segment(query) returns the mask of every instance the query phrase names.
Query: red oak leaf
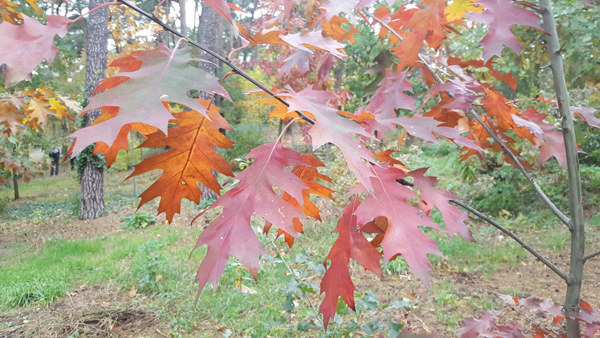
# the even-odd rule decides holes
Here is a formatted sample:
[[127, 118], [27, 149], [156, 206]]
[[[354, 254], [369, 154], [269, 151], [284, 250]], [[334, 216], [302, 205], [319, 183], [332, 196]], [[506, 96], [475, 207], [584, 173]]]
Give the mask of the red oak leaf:
[[[303, 190], [303, 206], [287, 193], [284, 193], [283, 198], [286, 201], [295, 206], [307, 216], [321, 220], [319, 208], [311, 200], [310, 195], [312, 194], [328, 198], [333, 200], [332, 190], [316, 181], [317, 178], [327, 182], [331, 182], [330, 178], [318, 172], [317, 168], [325, 166], [323, 162], [316, 158], [311, 154], [301, 155], [306, 164], [297, 165], [292, 169], [292, 173], [299, 177], [303, 181], [307, 188]], [[278, 236], [284, 233], [286, 242], [290, 248], [294, 241], [294, 237], [282, 230], [278, 228]], [[294, 221], [294, 227], [296, 231], [302, 233], [303, 225], [297, 217]], [[268, 231], [266, 227], [264, 231]]]
[[[223, 0], [203, 0], [206, 4], [210, 6], [213, 10], [226, 20], [231, 26], [236, 36], [238, 35], [239, 31], [237, 24], [233, 20], [231, 13], [232, 6], [235, 6]], [[233, 9], [240, 9], [236, 7]]]
[[410, 135], [418, 137], [429, 142], [438, 143], [435, 133], [455, 143], [477, 151], [482, 151], [481, 147], [471, 140], [465, 137], [461, 136], [461, 132], [455, 128], [446, 127], [440, 126], [442, 122], [430, 117], [421, 117], [417, 116], [409, 117], [404, 116], [392, 119], [380, 120], [381, 123], [390, 123], [402, 126]]
[[306, 112], [311, 116], [315, 116], [315, 124], [311, 126], [308, 132], [312, 139], [313, 148], [316, 149], [327, 143], [335, 144], [342, 152], [349, 168], [368, 191], [372, 190], [370, 178], [372, 173], [368, 165], [362, 160], [372, 161], [372, 154], [369, 149], [353, 136], [353, 134], [367, 138], [373, 138], [370, 134], [363, 130], [360, 125], [349, 119], [343, 117], [339, 115], [337, 110], [328, 106], [328, 101], [335, 99], [335, 95], [325, 91], [318, 91], [311, 88], [306, 88], [299, 92], [288, 91], [280, 94], [288, 98], [287, 100], [290, 105], [288, 111], [301, 111]]
[[293, 236], [298, 235], [293, 225], [293, 220], [302, 216], [301, 211], [291, 204], [283, 200], [281, 194], [277, 193], [274, 188], [287, 193], [297, 201], [303, 201], [303, 190], [307, 188], [303, 181], [297, 176], [285, 169], [285, 167], [306, 164], [299, 152], [285, 148], [280, 144], [268, 143], [255, 148], [248, 154], [247, 158], [254, 158], [255, 162], [235, 177], [239, 182], [234, 188], [223, 194], [210, 208], [223, 207], [222, 213], [201, 233], [194, 249], [204, 245], [208, 246], [207, 253], [198, 270], [196, 278], [199, 282], [199, 293], [208, 282], [215, 288], [223, 272], [229, 256], [236, 256], [255, 278], [257, 272], [260, 255], [264, 253], [264, 249], [258, 240], [251, 225], [252, 216], [261, 217], [278, 228]]
[[297, 50], [297, 51], [285, 59], [283, 65], [280, 70], [280, 74], [287, 74], [291, 73], [295, 69], [298, 74], [303, 75], [309, 70], [310, 64], [310, 60], [311, 54], [303, 50]]
[[54, 58], [58, 50], [54, 44], [54, 36], [64, 37], [68, 31], [68, 26], [73, 21], [63, 16], [53, 15], [46, 15], [47, 25], [42, 24], [36, 20], [22, 14], [23, 22], [21, 25], [14, 25], [6, 21], [0, 23], [0, 65], [6, 64], [5, 79], [5, 87], [12, 87], [21, 81], [29, 78], [31, 73], [39, 64], [45, 60], [50, 63]]
[[600, 128], [600, 118], [596, 117], [595, 115], [596, 109], [595, 109], [591, 107], [571, 107], [572, 114], [580, 117], [586, 121], [589, 125], [593, 127]]
[[429, 217], [421, 216], [420, 210], [408, 204], [407, 200], [416, 198], [415, 192], [396, 182], [405, 176], [402, 170], [392, 167], [385, 167], [373, 166], [374, 177], [371, 179], [374, 190], [373, 194], [368, 196], [355, 212], [358, 224], [366, 224], [376, 218], [382, 216], [387, 218], [388, 226], [381, 242], [384, 258], [386, 263], [399, 254], [405, 259], [415, 276], [420, 279], [429, 288], [429, 272], [432, 268], [427, 256], [429, 254], [442, 255], [438, 248], [437, 243], [423, 233], [419, 227], [424, 226], [440, 229]]
[[534, 109], [530, 109], [523, 111], [523, 115], [531, 122], [537, 125], [543, 132], [543, 139], [535, 139], [540, 146], [540, 150], [537, 159], [538, 164], [542, 164], [553, 156], [555, 157], [560, 165], [565, 168], [567, 167], [566, 151], [562, 132], [555, 130], [555, 126], [544, 121], [546, 114], [542, 113], [536, 113]]
[[[232, 129], [219, 113], [219, 108], [211, 104], [207, 111], [208, 118], [196, 111], [192, 110], [175, 114], [176, 120], [171, 122], [178, 125], [170, 128], [168, 136], [160, 131], [149, 134], [147, 140], [139, 147], [169, 147], [163, 153], [147, 158], [135, 166], [135, 170], [128, 178], [140, 175], [153, 170], [162, 170], [162, 175], [140, 195], [141, 199], [138, 208], [157, 197], [161, 198], [157, 213], [165, 212], [167, 221], [171, 222], [175, 213], [179, 213], [182, 199], [184, 198], [198, 204], [202, 194], [198, 184], [202, 184], [216, 193], [220, 194], [221, 187], [211, 170], [233, 177], [232, 166], [215, 151], [213, 147], [226, 148], [233, 148], [233, 143], [224, 134], [220, 132], [219, 128]], [[209, 106], [208, 100], [198, 100], [205, 106]]]
[[357, 209], [360, 203], [356, 195], [354, 199], [345, 209], [342, 217], [338, 222], [335, 230], [339, 235], [332, 247], [324, 263], [327, 268], [327, 260], [331, 261], [321, 282], [320, 287], [321, 293], [325, 293], [325, 297], [321, 305], [319, 310], [323, 315], [324, 326], [327, 327], [329, 320], [335, 315], [338, 302], [338, 298], [342, 298], [351, 309], [355, 310], [354, 293], [355, 287], [351, 279], [349, 271], [349, 265], [350, 259], [353, 259], [361, 265], [367, 270], [371, 271], [381, 277], [382, 273], [380, 262], [381, 255], [369, 241], [364, 236], [361, 232], [354, 213]]
[[401, 109], [414, 110], [414, 105], [416, 101], [413, 97], [409, 96], [404, 92], [412, 92], [412, 85], [406, 78], [408, 73], [404, 71], [398, 74], [395, 73], [389, 68], [383, 71], [385, 77], [378, 87], [378, 89], [370, 100], [365, 109], [370, 112], [375, 113], [379, 113], [382, 117], [387, 118], [396, 117], [395, 109]]
[[[122, 65], [126, 68], [115, 75], [100, 82], [86, 109], [82, 114], [101, 108], [106, 112], [106, 108], [119, 107], [110, 111], [110, 118], [105, 118], [89, 127], [78, 130], [70, 136], [77, 138], [72, 153], [77, 154], [87, 146], [96, 142], [103, 142], [109, 146], [114, 142], [123, 126], [132, 123], [140, 122], [157, 128], [166, 134], [168, 127], [168, 121], [174, 118], [165, 106], [167, 102], [179, 103], [205, 115], [205, 107], [189, 96], [189, 90], [194, 89], [205, 92], [217, 93], [229, 98], [227, 92], [221, 87], [217, 78], [196, 67], [191, 64], [197, 54], [188, 48], [181, 49], [174, 53], [162, 44], [155, 49], [135, 52], [124, 60], [119, 59], [115, 65], [120, 67]], [[138, 59], [137, 64], [132, 58]]]
[[465, 222], [470, 219], [467, 212], [460, 210], [449, 203], [450, 200], [457, 200], [458, 196], [448, 191], [435, 189], [438, 180], [434, 177], [424, 175], [428, 168], [422, 168], [409, 172], [410, 176], [414, 178], [414, 187], [418, 189], [420, 193], [420, 198], [423, 203], [419, 206], [429, 215], [435, 205], [441, 213], [444, 221], [446, 230], [451, 239], [453, 234], [457, 234], [466, 239], [473, 241], [472, 233]]
[[351, 21], [355, 22], [355, 10], [356, 10], [362, 7], [367, 6], [374, 2], [374, 0], [347, 0], [343, 1], [329, 0], [321, 5], [321, 9], [325, 10], [325, 17], [328, 22], [335, 16], [339, 16], [341, 13], [345, 13], [349, 17]]
[[345, 54], [339, 50], [345, 48], [344, 44], [323, 36], [321, 30], [317, 31], [311, 31], [303, 35], [299, 33], [283, 35], [280, 35], [280, 38], [291, 46], [312, 54], [314, 49], [327, 52], [339, 58], [345, 57]]
[[484, 91], [480, 84], [472, 78], [468, 81], [463, 81], [457, 77], [450, 80], [449, 82], [435, 85], [431, 90], [432, 93], [439, 92], [445, 92], [452, 93], [454, 96], [453, 101], [440, 107], [442, 108], [451, 109], [459, 109], [466, 112], [471, 111], [473, 101], [477, 99], [479, 94]]
[[469, 19], [475, 22], [483, 23], [489, 26], [488, 32], [481, 42], [484, 49], [483, 54], [483, 59], [486, 62], [495, 55], [500, 56], [504, 45], [510, 48], [517, 54], [520, 53], [521, 48], [520, 44], [514, 36], [510, 29], [511, 25], [523, 25], [533, 27], [541, 30], [538, 20], [538, 15], [527, 9], [521, 7], [515, 6], [511, 0], [480, 0], [475, 4], [482, 5], [487, 9], [480, 13], [469, 13]]

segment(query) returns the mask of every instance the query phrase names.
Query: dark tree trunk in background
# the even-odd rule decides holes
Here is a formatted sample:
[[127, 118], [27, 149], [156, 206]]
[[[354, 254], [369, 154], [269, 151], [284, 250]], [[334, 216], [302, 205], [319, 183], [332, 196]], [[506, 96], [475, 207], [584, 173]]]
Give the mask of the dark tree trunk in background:
[[[222, 38], [222, 23], [219, 14], [214, 11], [210, 6], [203, 2], [200, 20], [200, 31], [199, 38], [200, 44], [213, 51], [220, 52], [219, 48]], [[204, 53], [201, 58], [205, 61], [199, 63], [201, 69], [216, 76], [221, 66], [218, 59]], [[209, 199], [215, 199], [218, 197], [214, 192], [202, 185], [199, 186], [203, 194], [202, 197]], [[200, 93], [201, 98], [211, 100], [212, 94], [210, 93]], [[212, 173], [216, 176], [215, 172]]]
[[[107, 55], [108, 30], [108, 8], [103, 8], [90, 14], [87, 18], [86, 47], [86, 72], [85, 93], [88, 97], [95, 88], [98, 81], [104, 78], [106, 74]], [[98, 168], [89, 162], [84, 164], [84, 167], [81, 180], [81, 206], [79, 218], [83, 220], [97, 218], [102, 216], [104, 211], [103, 180], [104, 180], [103, 169]], [[101, 110], [97, 110], [87, 113], [87, 126], [100, 115]], [[107, 0], [90, 0], [89, 7], [90, 10], [102, 4], [107, 2]]]
[[20, 197], [19, 193], [18, 178], [16, 171], [16, 170], [13, 169], [12, 176], [13, 180], [14, 194], [14, 200], [18, 200]]

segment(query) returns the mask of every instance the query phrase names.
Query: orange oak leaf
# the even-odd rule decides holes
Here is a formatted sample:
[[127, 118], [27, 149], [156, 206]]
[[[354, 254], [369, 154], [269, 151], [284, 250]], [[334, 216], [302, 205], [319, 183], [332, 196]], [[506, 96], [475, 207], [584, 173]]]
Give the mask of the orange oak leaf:
[[[173, 114], [177, 118], [172, 122], [178, 125], [170, 128], [167, 136], [159, 130], [149, 135], [147, 139], [140, 147], [168, 147], [167, 151], [145, 159], [135, 166], [135, 170], [128, 178], [140, 175], [153, 170], [162, 170], [162, 175], [147, 189], [140, 195], [141, 199], [138, 208], [155, 198], [160, 197], [160, 203], [158, 207], [158, 214], [165, 212], [167, 221], [171, 222], [175, 213], [179, 213], [182, 198], [184, 198], [198, 204], [202, 194], [198, 184], [203, 184], [217, 194], [220, 194], [221, 187], [211, 170], [233, 177], [233, 166], [220, 156], [213, 148], [233, 148], [233, 142], [220, 132], [219, 128], [232, 129], [219, 113], [219, 108], [211, 104], [207, 112], [208, 118], [196, 111], [192, 110]], [[205, 106], [209, 105], [207, 100], [198, 100]]]
[[[348, 20], [339, 16], [335, 16], [327, 21], [322, 21], [323, 33], [326, 35], [342, 43], [345, 40], [351, 43], [354, 43], [355, 38], [352, 34], [359, 33], [358, 29], [357, 29], [349, 24]], [[346, 30], [341, 26], [345, 24], [351, 27]]]
[[103, 116], [92, 126], [77, 130], [70, 136], [76, 138], [72, 153], [77, 154], [87, 146], [96, 142], [103, 142], [109, 146], [115, 141], [122, 127], [128, 124], [140, 122], [154, 127], [167, 134], [169, 120], [174, 118], [165, 106], [166, 102], [178, 103], [196, 111], [206, 116], [205, 108], [198, 102], [190, 96], [189, 92], [193, 89], [200, 91], [219, 94], [229, 99], [228, 93], [221, 87], [217, 78], [194, 66], [192, 62], [196, 60], [197, 53], [189, 48], [183, 48], [173, 52], [162, 44], [154, 49], [135, 52], [128, 56], [117, 60], [110, 65], [122, 68], [120, 72], [100, 82], [93, 96], [89, 97], [89, 103], [82, 114], [99, 109], [103, 109]]
[[22, 122], [25, 116], [18, 107], [15, 106], [11, 100], [6, 100], [2, 99], [0, 102], [0, 124], [4, 124], [5, 128], [4, 132], [8, 134], [15, 133], [18, 129], [22, 127]]
[[63, 16], [55, 15], [46, 15], [47, 24], [45, 25], [30, 17], [22, 15], [22, 25], [16, 25], [6, 22], [0, 22], [0, 65], [6, 65], [5, 78], [5, 87], [12, 87], [21, 81], [29, 78], [32, 71], [43, 61], [52, 62], [58, 50], [54, 44], [54, 36], [65, 37], [68, 25], [73, 21]]
[[199, 282], [199, 294], [208, 282], [215, 288], [223, 272], [229, 256], [235, 256], [246, 266], [254, 278], [256, 277], [260, 255], [264, 254], [264, 249], [258, 240], [251, 224], [251, 217], [261, 217], [278, 228], [293, 236], [297, 235], [293, 220], [302, 216], [301, 211], [291, 204], [283, 200], [280, 191], [287, 193], [297, 201], [303, 201], [303, 190], [307, 188], [303, 181], [285, 168], [289, 166], [301, 165], [306, 163], [299, 152], [285, 148], [280, 143], [271, 143], [261, 145], [250, 152], [246, 158], [255, 158], [254, 163], [237, 175], [236, 179], [239, 183], [220, 197], [209, 209], [223, 207], [222, 213], [201, 233], [194, 249], [204, 245], [208, 246], [207, 253], [198, 270], [196, 278]]
[[[141, 123], [131, 123], [133, 124], [128, 124], [122, 127], [117, 137], [111, 146], [109, 146], [102, 142], [98, 142], [95, 144], [93, 154], [103, 153], [104, 155], [107, 167], [110, 168], [116, 159], [119, 151], [129, 149], [128, 134], [132, 131], [136, 131], [145, 137], [153, 133], [157, 132], [157, 128]], [[72, 154], [67, 153], [67, 157]]]
[[[332, 193], [334, 191], [316, 181], [317, 178], [327, 182], [332, 182], [330, 178], [318, 172], [318, 167], [325, 167], [324, 163], [311, 154], [304, 154], [302, 157], [306, 163], [294, 166], [292, 172], [303, 181], [307, 188], [303, 190], [303, 206], [287, 193], [284, 193], [282, 198], [289, 203], [295, 206], [306, 215], [315, 219], [321, 220], [319, 208], [311, 201], [310, 196], [312, 194], [328, 198], [333, 200]], [[278, 237], [283, 234], [286, 242], [291, 249], [295, 238], [281, 229], [278, 229]], [[294, 228], [297, 232], [302, 233], [303, 226], [299, 218], [295, 218], [293, 222]], [[271, 224], [265, 225], [265, 234], [268, 230]]]
[[447, 61], [448, 65], [458, 65], [464, 68], [467, 67], [483, 68], [484, 67], [489, 70], [491, 75], [498, 80], [505, 82], [512, 90], [515, 90], [517, 86], [517, 78], [511, 72], [503, 73], [499, 71], [494, 68], [494, 63], [492, 60], [488, 60], [485, 64], [482, 60], [472, 60], [464, 61], [458, 58], [454, 57], [449, 57]]

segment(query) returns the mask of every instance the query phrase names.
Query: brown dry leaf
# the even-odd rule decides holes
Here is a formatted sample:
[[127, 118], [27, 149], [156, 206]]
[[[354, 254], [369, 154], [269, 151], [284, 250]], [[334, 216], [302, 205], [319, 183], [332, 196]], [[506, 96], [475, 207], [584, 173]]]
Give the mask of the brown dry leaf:
[[128, 293], [129, 297], [133, 298], [137, 293], [137, 290], [135, 286], [132, 286], [129, 292]]

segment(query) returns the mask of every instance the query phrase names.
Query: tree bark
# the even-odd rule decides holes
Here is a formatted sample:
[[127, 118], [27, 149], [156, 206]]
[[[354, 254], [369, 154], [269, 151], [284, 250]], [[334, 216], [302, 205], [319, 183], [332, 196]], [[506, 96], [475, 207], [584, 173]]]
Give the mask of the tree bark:
[[[219, 42], [222, 34], [222, 23], [219, 14], [204, 2], [203, 1], [200, 22], [200, 36], [199, 40], [200, 44], [213, 51], [217, 51]], [[207, 54], [202, 54], [202, 58], [204, 61], [199, 63], [200, 68], [210, 74], [217, 75], [221, 65], [219, 60]], [[199, 185], [202, 192], [202, 198], [209, 199], [215, 199], [218, 197], [214, 192], [203, 185]], [[202, 98], [210, 100], [213, 94], [209, 93], [201, 92], [200, 95]], [[216, 172], [211, 171], [216, 177]]]
[[186, 15], [185, 0], [179, 0], [179, 12], [181, 28], [180, 33], [187, 36], [187, 20]]
[[[86, 96], [90, 95], [96, 87], [97, 82], [105, 77], [106, 73], [107, 56], [108, 52], [107, 47], [109, 33], [108, 28], [108, 8], [103, 8], [90, 14], [87, 19], [86, 50], [86, 75], [85, 90]], [[103, 169], [97, 167], [87, 161], [84, 168], [81, 180], [81, 206], [79, 218], [83, 220], [97, 218], [103, 215], [105, 205], [104, 204], [103, 183], [104, 177]], [[89, 125], [100, 115], [101, 111], [98, 110], [87, 113], [87, 125]], [[90, 0], [89, 7], [90, 10], [108, 1], [106, 0]]]
[[17, 174], [15, 169], [13, 169], [12, 173], [14, 192], [14, 200], [18, 200], [20, 197], [19, 193], [18, 178]]
[[555, 90], [559, 109], [562, 119], [562, 126], [567, 160], [570, 212], [571, 220], [569, 226], [571, 233], [571, 245], [570, 270], [564, 309], [566, 319], [567, 334], [568, 338], [581, 337], [579, 322], [574, 319], [579, 315], [580, 307], [580, 298], [585, 258], [585, 226], [582, 197], [582, 191], [574, 126], [570, 110], [570, 99], [566, 86], [560, 46], [550, 0], [541, 0], [540, 4], [543, 21], [543, 28], [547, 34], [548, 52], [552, 70]]

